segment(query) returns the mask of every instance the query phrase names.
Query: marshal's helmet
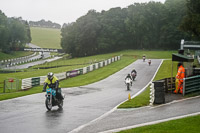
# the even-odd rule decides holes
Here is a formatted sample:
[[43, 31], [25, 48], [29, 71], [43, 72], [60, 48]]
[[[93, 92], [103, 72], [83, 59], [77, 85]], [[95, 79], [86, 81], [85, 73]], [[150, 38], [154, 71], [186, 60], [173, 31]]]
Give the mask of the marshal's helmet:
[[52, 72], [49, 72], [47, 76], [49, 80], [52, 80], [54, 75]]

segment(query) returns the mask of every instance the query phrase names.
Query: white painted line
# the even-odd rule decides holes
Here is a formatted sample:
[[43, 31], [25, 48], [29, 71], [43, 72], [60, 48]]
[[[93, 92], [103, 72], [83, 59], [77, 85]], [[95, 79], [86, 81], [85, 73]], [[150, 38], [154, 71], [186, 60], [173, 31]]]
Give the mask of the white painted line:
[[98, 133], [109, 133], [118, 132], [124, 130], [132, 129], [133, 128], [145, 126], [149, 125], [158, 124], [159, 123], [168, 121], [173, 120], [179, 119], [191, 116], [199, 115], [200, 113], [200, 112], [196, 112], [196, 113], [189, 114], [175, 117], [165, 119], [161, 120], [154, 121], [140, 124], [135, 125], [122, 128], [115, 129], [101, 132]]
[[[79, 131], [85, 127], [89, 125], [98, 120], [102, 119], [110, 114], [117, 109], [118, 106], [123, 103], [127, 101], [128, 100], [126, 100], [122, 102], [109, 111], [105, 113], [99, 117], [83, 125], [82, 125], [75, 129], [69, 132], [70, 133], [75, 133]], [[160, 67], [163, 62], [163, 58], [157, 69], [154, 75], [149, 83], [147, 83], [147, 85], [137, 93], [130, 98], [133, 98], [135, 97], [145, 90], [148, 86], [153, 80], [157, 73]]]

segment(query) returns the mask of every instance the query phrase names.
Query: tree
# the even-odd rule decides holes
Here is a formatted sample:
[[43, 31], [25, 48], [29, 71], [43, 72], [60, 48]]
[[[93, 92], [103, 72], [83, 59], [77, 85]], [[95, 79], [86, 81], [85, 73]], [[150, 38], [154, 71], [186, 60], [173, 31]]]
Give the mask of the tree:
[[8, 51], [7, 48], [8, 50], [8, 46], [7, 43], [8, 45], [9, 33], [7, 25], [7, 18], [4, 13], [0, 10], [0, 49], [4, 52]]
[[26, 43], [29, 43], [31, 41], [30, 28], [27, 22], [23, 20], [22, 19], [21, 17], [17, 18], [7, 18], [4, 14], [4, 13], [0, 11], [0, 47], [1, 51], [8, 53], [12, 51], [10, 50], [16, 50], [24, 47]]
[[187, 41], [190, 37], [189, 35], [185, 33], [180, 30], [179, 25], [181, 24], [182, 20], [186, 13], [186, 9], [185, 4], [186, 4], [186, 0], [166, 0], [165, 4], [165, 9], [166, 11], [164, 12], [163, 19], [165, 22], [163, 26], [162, 27], [161, 35], [161, 39], [163, 46], [163, 48], [168, 49], [176, 49], [180, 48], [180, 40], [182, 39], [186, 39]]
[[122, 9], [120, 7], [112, 8], [110, 10], [99, 13], [93, 10], [89, 11], [86, 15], [81, 17], [75, 22], [67, 25], [63, 25], [62, 32], [62, 46], [65, 50], [67, 52], [72, 54], [72, 56], [85, 56], [97, 54], [117, 51], [125, 49], [175, 49], [179, 48], [181, 39], [188, 39], [191, 37], [187, 34], [182, 32], [179, 28], [181, 22], [183, 17], [186, 13], [186, 0], [165, 0], [167, 1], [163, 4], [159, 2], [139, 3], [134, 3], [134, 4]]
[[191, 35], [195, 37], [195, 35], [198, 39], [199, 41], [200, 39], [200, 1], [198, 0], [187, 0], [187, 14], [184, 18], [183, 22], [180, 27], [182, 30], [188, 33], [193, 34]]

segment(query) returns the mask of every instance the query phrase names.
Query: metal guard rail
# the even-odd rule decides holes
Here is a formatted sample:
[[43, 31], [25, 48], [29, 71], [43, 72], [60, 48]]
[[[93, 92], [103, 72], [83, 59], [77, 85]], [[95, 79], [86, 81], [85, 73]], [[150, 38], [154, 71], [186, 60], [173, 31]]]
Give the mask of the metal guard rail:
[[183, 85], [183, 96], [189, 93], [193, 92], [200, 91], [200, 75], [196, 75], [198, 76], [187, 77], [189, 78], [184, 78]]

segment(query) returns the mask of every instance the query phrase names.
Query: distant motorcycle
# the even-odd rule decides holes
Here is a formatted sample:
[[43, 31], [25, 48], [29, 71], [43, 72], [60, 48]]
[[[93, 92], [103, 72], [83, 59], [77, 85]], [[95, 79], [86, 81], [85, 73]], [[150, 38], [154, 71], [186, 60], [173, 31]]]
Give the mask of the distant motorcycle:
[[143, 56], [143, 62], [145, 62], [146, 56]]
[[130, 78], [126, 78], [125, 83], [127, 87], [127, 90], [130, 90], [130, 86], [132, 85], [132, 80]]
[[136, 76], [136, 74], [137, 73], [133, 72], [131, 73], [132, 79], [133, 80], [135, 80]]
[[151, 64], [151, 60], [148, 60], [149, 67]]
[[56, 98], [56, 90], [52, 88], [48, 88], [46, 91], [46, 96], [45, 94], [46, 98], [45, 103], [47, 110], [51, 111], [49, 110], [51, 110], [53, 106], [58, 106], [60, 108], [64, 107], [63, 106], [63, 100], [59, 99]]

